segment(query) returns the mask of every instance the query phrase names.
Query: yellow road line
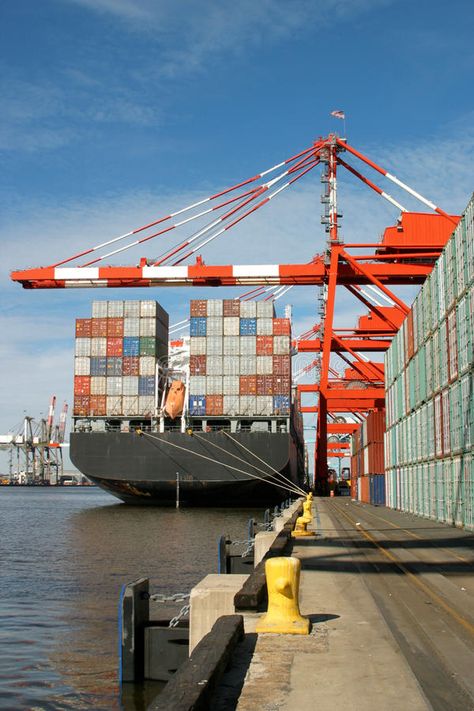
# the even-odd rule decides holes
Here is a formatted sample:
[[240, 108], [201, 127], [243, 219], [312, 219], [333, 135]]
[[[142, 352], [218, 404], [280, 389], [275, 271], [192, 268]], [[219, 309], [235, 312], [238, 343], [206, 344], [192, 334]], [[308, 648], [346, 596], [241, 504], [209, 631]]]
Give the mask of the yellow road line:
[[[404, 531], [414, 538], [421, 540], [426, 540], [426, 539], [411, 531], [410, 530], [397, 525], [370, 511], [365, 510], [364, 508], [364, 512], [371, 516], [372, 516], [397, 529]], [[440, 550], [443, 551], [452, 556], [463, 562], [466, 562], [470, 564], [474, 564], [474, 561], [470, 560], [451, 551], [443, 547], [436, 547]]]
[[343, 511], [338, 511], [354, 526], [355, 530], [359, 532], [382, 552], [384, 556], [390, 560], [420, 588], [462, 626], [472, 635], [474, 635], [474, 626], [468, 621], [460, 615], [452, 608], [437, 594], [427, 585], [420, 580], [417, 576], [407, 569], [401, 561], [389, 551], [379, 544], [373, 536], [360, 525], [356, 526], [356, 522]]

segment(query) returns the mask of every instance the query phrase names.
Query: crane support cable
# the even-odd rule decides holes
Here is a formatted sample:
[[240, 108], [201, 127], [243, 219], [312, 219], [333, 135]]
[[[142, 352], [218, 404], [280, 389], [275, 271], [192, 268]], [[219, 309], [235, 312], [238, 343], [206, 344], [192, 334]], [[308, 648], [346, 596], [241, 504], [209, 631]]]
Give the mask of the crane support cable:
[[162, 444], [166, 444], [170, 446], [184, 451], [206, 460], [223, 467], [233, 470], [251, 478], [253, 478], [267, 483], [272, 486], [277, 486], [293, 493], [300, 494], [298, 490], [292, 487], [271, 481], [267, 478], [260, 477], [251, 473], [221, 462], [210, 457], [191, 451], [187, 448], [181, 446], [162, 438], [156, 437], [149, 433], [143, 431], [139, 431], [142, 435], [154, 440], [158, 440]]
[[222, 234], [230, 229], [261, 207], [266, 204], [278, 194], [287, 188], [291, 186], [294, 182], [302, 177], [319, 163], [319, 158], [311, 166], [307, 168], [300, 174], [280, 187], [246, 212], [242, 215], [238, 217], [232, 222], [219, 230], [215, 233], [200, 243], [177, 261], [173, 262], [173, 266], [176, 266]]
[[275, 472], [279, 476], [288, 482], [294, 487], [299, 489], [299, 491], [306, 495], [303, 489], [290, 480], [290, 479], [274, 468], [272, 467], [257, 455], [251, 450], [243, 445], [242, 443], [237, 440], [228, 433], [223, 431], [224, 435], [225, 435], [235, 443], [242, 447], [246, 451]]
[[[184, 240], [175, 248], [164, 253], [154, 261], [153, 266], [159, 266], [165, 263], [169, 259], [207, 233], [239, 212], [246, 206], [268, 190], [275, 184], [293, 172], [301, 169], [294, 165], [294, 169], [280, 174], [270, 181], [264, 184], [249, 197], [226, 213], [206, 225], [196, 233], [190, 237]], [[222, 232], [237, 223], [233, 222], [227, 227], [219, 231], [215, 236], [222, 234]], [[259, 207], [269, 200], [265, 200], [257, 206]], [[293, 178], [285, 187], [294, 182]], [[250, 210], [245, 216], [251, 213], [254, 210]], [[271, 194], [268, 198], [269, 199], [275, 195]], [[296, 177], [302, 177], [303, 173]], [[188, 256], [194, 252], [189, 252]], [[204, 240], [203, 244], [207, 243]]]
[[432, 202], [390, 173], [381, 167], [341, 139], [337, 138], [337, 143], [343, 148], [351, 153], [376, 171], [383, 175], [389, 180], [397, 185], [414, 197], [430, 208], [434, 211], [450, 220], [453, 224], [457, 225], [457, 220], [456, 220]]
[[[222, 451], [243, 463], [250, 466], [258, 472], [281, 483], [281, 478], [296, 489], [298, 489], [301, 494], [306, 495], [303, 489], [296, 485], [292, 481], [269, 465], [266, 461], [260, 460], [271, 470], [278, 473], [278, 479], [274, 474], [270, 474], [262, 469], [240, 457], [230, 452], [216, 443], [207, 440], [193, 432], [193, 436]], [[239, 442], [231, 438], [235, 442], [243, 447], [248, 452], [253, 455], [254, 453]], [[227, 434], [224, 430], [220, 430], [225, 434]]]
[[70, 262], [99, 250], [126, 238], [137, 234], [175, 217], [198, 207], [207, 202], [215, 200], [229, 193], [259, 180], [270, 173], [286, 165], [290, 164], [302, 156], [312, 152], [322, 144], [321, 140], [312, 146], [303, 150], [287, 159], [259, 173], [254, 176], [210, 196], [188, 205], [178, 210], [156, 220], [128, 232], [106, 241], [98, 244], [50, 266], [57, 267]]
[[350, 172], [356, 176], [361, 181], [372, 189], [382, 197], [396, 207], [402, 212], [407, 212], [408, 210], [402, 205], [395, 200], [392, 196], [385, 192], [374, 183], [364, 176], [358, 171], [338, 156], [338, 163], [344, 167]]

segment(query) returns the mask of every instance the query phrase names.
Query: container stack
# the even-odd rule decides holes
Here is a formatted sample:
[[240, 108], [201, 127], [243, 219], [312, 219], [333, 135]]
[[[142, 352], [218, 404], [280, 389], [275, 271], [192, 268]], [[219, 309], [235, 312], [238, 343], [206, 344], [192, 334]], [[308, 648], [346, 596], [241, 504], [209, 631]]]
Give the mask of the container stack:
[[388, 506], [436, 520], [474, 529], [474, 481], [472, 447], [474, 436], [473, 369], [474, 295], [474, 199], [471, 199], [463, 216], [414, 302], [413, 306], [386, 355], [387, 431], [385, 436], [386, 496]]
[[155, 403], [161, 394], [157, 390], [156, 373], [157, 363], [168, 356], [168, 315], [156, 301], [93, 301], [92, 306], [92, 318], [76, 320], [74, 384], [74, 417], [117, 417], [138, 416], [151, 417], [155, 411]]
[[288, 415], [290, 410], [291, 378], [291, 354], [290, 319], [275, 318], [273, 303], [269, 301], [211, 300], [191, 300], [190, 309], [190, 370], [189, 411], [192, 416], [246, 416], [250, 417]]
[[369, 413], [367, 417], [352, 437], [351, 446], [351, 490], [352, 497], [366, 503], [381, 505], [385, 503], [384, 451], [385, 415], [385, 410], [377, 410]]

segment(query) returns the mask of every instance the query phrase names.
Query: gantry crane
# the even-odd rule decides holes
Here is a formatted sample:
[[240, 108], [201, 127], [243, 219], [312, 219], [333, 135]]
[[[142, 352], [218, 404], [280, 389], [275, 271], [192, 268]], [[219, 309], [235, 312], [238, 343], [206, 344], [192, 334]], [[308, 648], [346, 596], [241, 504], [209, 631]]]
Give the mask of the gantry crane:
[[[10, 278], [28, 288], [213, 286], [256, 286], [248, 294], [256, 296], [270, 291], [268, 298], [292, 286], [319, 286], [322, 291], [319, 324], [294, 342], [295, 351], [316, 353], [318, 380], [313, 384], [298, 385], [298, 393], [311, 392], [319, 397], [316, 405], [302, 408], [303, 412], [318, 412], [315, 453], [315, 482], [318, 493], [327, 493], [327, 453], [343, 456], [346, 450], [328, 439], [328, 435], [351, 435], [356, 424], [335, 419], [339, 413], [350, 413], [356, 422], [368, 411], [384, 407], [383, 366], [362, 354], [384, 352], [410, 309], [391, 289], [392, 285], [423, 284], [459, 219], [444, 211], [349, 144], [346, 139], [332, 133], [284, 161], [226, 189], [130, 231], [43, 267], [13, 272]], [[327, 235], [326, 250], [301, 264], [227, 265], [207, 265], [200, 255], [206, 246], [300, 180], [318, 166], [322, 168], [322, 219]], [[387, 228], [380, 243], [345, 243], [340, 234], [337, 176], [341, 167], [396, 208], [400, 215], [395, 226]], [[194, 222], [199, 221], [197, 230], [163, 249], [160, 255], [151, 259], [142, 257], [138, 264], [130, 266], [103, 265], [105, 260], [158, 238], [162, 240]], [[362, 162], [430, 209], [433, 214], [411, 212], [346, 160], [348, 155]], [[369, 310], [352, 330], [335, 329], [334, 322], [337, 287], [344, 287]], [[331, 353], [338, 353], [348, 366], [342, 377], [331, 369]], [[199, 222], [211, 218], [202, 227]]]

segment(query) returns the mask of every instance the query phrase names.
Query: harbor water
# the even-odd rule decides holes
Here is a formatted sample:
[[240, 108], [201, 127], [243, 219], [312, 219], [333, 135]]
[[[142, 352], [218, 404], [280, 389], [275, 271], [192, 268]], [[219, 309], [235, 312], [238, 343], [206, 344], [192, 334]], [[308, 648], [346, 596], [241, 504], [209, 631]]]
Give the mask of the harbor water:
[[[223, 532], [235, 539], [246, 539], [248, 518], [263, 519], [263, 511], [252, 509], [168, 509], [125, 506], [97, 488], [30, 488], [2, 487], [0, 491], [0, 709], [19, 710], [93, 709], [137, 711], [145, 706], [142, 694], [130, 695], [120, 701], [117, 668], [118, 659], [117, 616], [119, 595], [122, 584], [143, 576], [150, 578], [152, 592], [166, 593], [187, 592], [207, 573], [217, 572], [217, 539]], [[169, 618], [179, 610], [179, 606], [162, 610]]]

